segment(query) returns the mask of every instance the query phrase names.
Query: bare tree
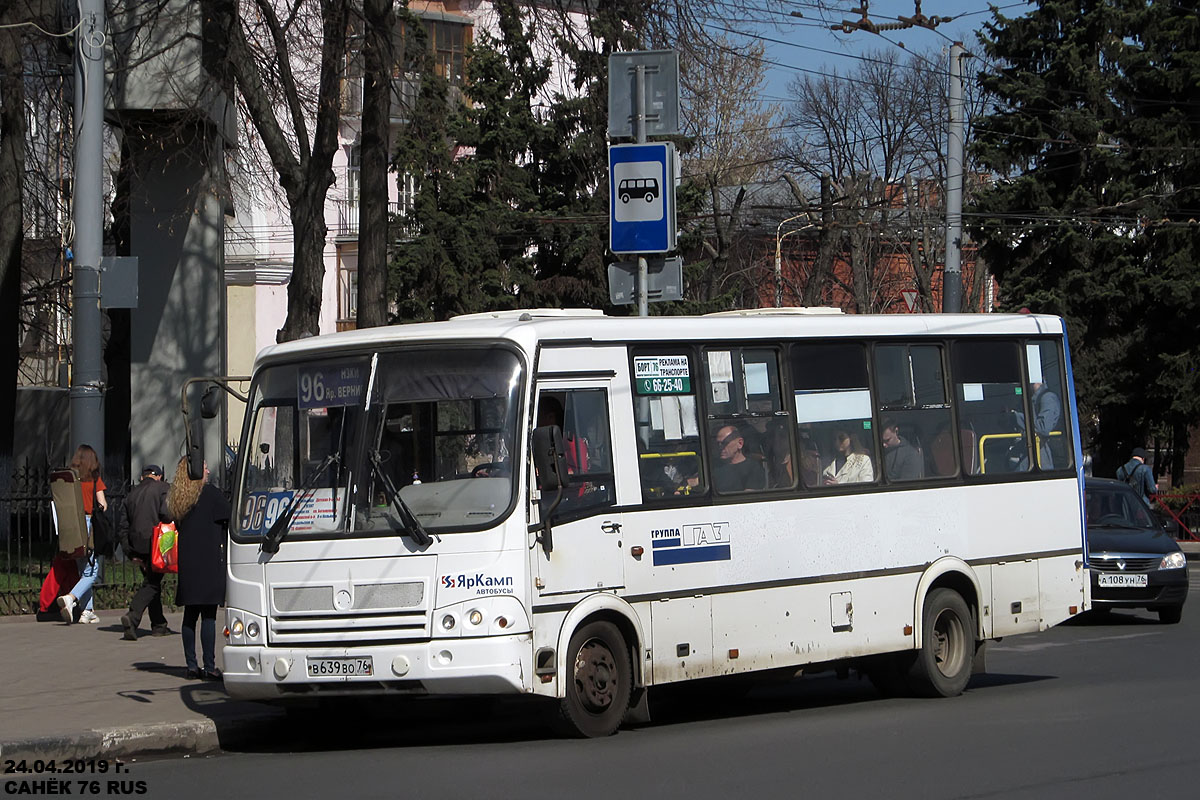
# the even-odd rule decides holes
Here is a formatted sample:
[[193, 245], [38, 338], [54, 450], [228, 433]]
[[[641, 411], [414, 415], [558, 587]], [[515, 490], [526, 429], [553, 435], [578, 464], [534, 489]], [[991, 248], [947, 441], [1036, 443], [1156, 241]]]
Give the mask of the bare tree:
[[[892, 285], [897, 257], [910, 237], [903, 231], [907, 218], [903, 180], [909, 174], [929, 175], [937, 170], [938, 150], [931, 145], [925, 110], [931, 96], [941, 95], [934, 73], [900, 61], [892, 50], [865, 55], [862, 65], [849, 75], [801, 76], [793, 80], [789, 88], [794, 98], [790, 118], [795, 134], [788, 150], [788, 164], [814, 181], [828, 175], [834, 197], [822, 199], [826, 207], [821, 243], [822, 252], [844, 252], [849, 269], [838, 271], [826, 262], [821, 274], [808, 276], [842, 288], [860, 314], [883, 310], [900, 290]], [[824, 286], [804, 286], [803, 296], [827, 295]]]
[[[239, 90], [240, 98], [269, 157], [287, 199], [294, 243], [292, 276], [288, 286], [288, 318], [276, 336], [280, 342], [318, 333], [324, 271], [323, 252], [327, 234], [324, 212], [326, 196], [335, 179], [332, 166], [341, 107], [340, 81], [346, 52], [350, 0], [257, 0], [245, 16], [238, 14], [237, 0], [220, 0], [215, 4], [217, 21], [228, 40], [227, 67]], [[319, 52], [314, 60], [314, 43], [319, 43]]]
[[683, 132], [694, 143], [685, 157], [684, 177], [702, 186], [706, 198], [702, 245], [711, 263], [710, 270], [719, 278], [731, 271], [729, 262], [735, 236], [741, 228], [741, 217], [749, 183], [754, 183], [770, 171], [777, 156], [779, 144], [776, 123], [780, 110], [778, 106], [761, 103], [758, 99], [766, 77], [763, 59], [764, 47], [760, 42], [739, 50], [727, 37], [718, 37], [708, 43], [696, 44], [683, 52], [681, 60], [681, 91], [685, 98]]

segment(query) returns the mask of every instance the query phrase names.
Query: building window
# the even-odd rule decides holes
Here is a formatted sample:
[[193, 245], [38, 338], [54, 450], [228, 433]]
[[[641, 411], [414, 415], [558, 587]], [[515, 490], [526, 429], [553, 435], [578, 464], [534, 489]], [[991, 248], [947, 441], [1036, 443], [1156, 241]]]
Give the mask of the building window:
[[357, 310], [358, 280], [357, 263], [357, 252], [344, 254], [339, 257], [338, 278], [338, 320], [356, 320]]
[[466, 48], [470, 42], [470, 29], [468, 25], [456, 22], [425, 19], [423, 22], [433, 56], [435, 71], [452, 85], [461, 87], [465, 81], [465, 62]]
[[360, 198], [361, 146], [356, 144], [350, 147], [348, 164], [346, 171], [346, 196], [350, 205], [357, 206]]

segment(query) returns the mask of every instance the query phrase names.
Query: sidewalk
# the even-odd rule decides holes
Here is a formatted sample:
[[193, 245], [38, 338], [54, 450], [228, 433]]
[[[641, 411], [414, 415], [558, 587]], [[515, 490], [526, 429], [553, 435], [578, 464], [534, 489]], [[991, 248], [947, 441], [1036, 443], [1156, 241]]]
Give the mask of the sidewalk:
[[[168, 614], [171, 636], [151, 637], [148, 619], [144, 618], [137, 642], [124, 641], [120, 621], [122, 610], [99, 611], [99, 625], [38, 622], [31, 616], [0, 617], [0, 759], [123, 758], [169, 752], [206, 753], [243, 741], [282, 717], [283, 711], [267, 705], [229, 699], [219, 682], [186, 681], [180, 634], [182, 613]], [[223, 638], [219, 618], [217, 635], [218, 667]]]

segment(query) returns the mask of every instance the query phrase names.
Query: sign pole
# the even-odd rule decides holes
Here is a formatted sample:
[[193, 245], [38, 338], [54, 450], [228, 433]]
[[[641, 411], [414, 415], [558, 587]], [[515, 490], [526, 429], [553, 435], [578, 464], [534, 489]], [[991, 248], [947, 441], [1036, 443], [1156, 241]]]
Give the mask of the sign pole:
[[[647, 141], [646, 126], [645, 85], [646, 66], [639, 63], [636, 67], [634, 94], [634, 123], [636, 142], [644, 145]], [[648, 316], [648, 265], [644, 256], [638, 256], [637, 296], [638, 314], [641, 318]]]

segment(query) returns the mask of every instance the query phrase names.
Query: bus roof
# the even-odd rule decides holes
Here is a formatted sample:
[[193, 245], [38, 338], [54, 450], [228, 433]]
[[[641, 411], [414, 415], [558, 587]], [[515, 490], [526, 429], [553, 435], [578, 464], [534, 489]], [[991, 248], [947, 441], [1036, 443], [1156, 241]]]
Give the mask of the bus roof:
[[693, 341], [830, 337], [942, 335], [1060, 335], [1065, 328], [1061, 318], [1050, 315], [1024, 314], [845, 314], [830, 308], [769, 308], [716, 313], [700, 316], [613, 317], [592, 309], [523, 309], [467, 314], [445, 321], [400, 324], [310, 337], [264, 348], [255, 363], [350, 349], [363, 349], [391, 343], [472, 339], [513, 341], [531, 350], [540, 342], [559, 341], [614, 343], [670, 340]]

